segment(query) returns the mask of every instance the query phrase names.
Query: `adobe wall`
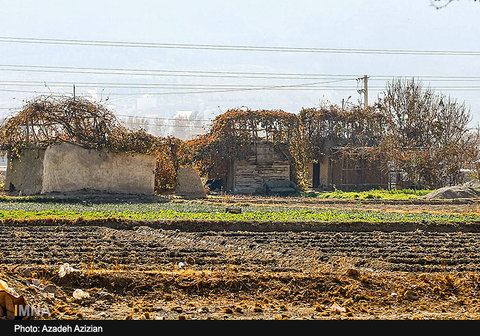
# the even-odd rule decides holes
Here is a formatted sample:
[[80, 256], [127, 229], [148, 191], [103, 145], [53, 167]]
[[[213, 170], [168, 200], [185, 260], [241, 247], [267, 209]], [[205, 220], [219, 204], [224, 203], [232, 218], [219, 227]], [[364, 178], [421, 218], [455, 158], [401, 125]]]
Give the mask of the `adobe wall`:
[[320, 169], [319, 184], [322, 185], [328, 185], [332, 182], [330, 182], [331, 179], [329, 175], [330, 169], [330, 163], [329, 156], [325, 155], [319, 160]]
[[45, 152], [43, 160], [43, 180], [41, 193], [56, 192], [65, 192], [86, 189], [114, 192], [141, 194], [154, 194], [154, 184], [155, 156], [135, 153], [120, 153], [88, 149], [72, 144], [65, 143], [57, 145], [49, 146]]
[[43, 161], [45, 153], [45, 149], [23, 149], [20, 156], [9, 154], [4, 187], [6, 192], [9, 194], [18, 195], [31, 195], [38, 194], [42, 191], [43, 169]]
[[194, 168], [186, 167], [180, 167], [177, 172], [176, 186], [175, 190], [175, 194], [187, 198], [206, 198], [206, 191], [198, 172]]

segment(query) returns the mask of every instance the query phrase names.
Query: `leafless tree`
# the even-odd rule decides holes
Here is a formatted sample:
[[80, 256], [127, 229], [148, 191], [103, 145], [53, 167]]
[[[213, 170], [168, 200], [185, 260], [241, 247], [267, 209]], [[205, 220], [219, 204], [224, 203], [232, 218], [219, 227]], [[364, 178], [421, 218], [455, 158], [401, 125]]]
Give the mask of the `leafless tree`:
[[472, 115], [464, 103], [459, 103], [457, 100], [443, 94], [437, 94], [432, 89], [423, 87], [422, 83], [413, 79], [396, 79], [389, 83], [379, 103], [380, 107], [387, 118], [387, 132], [382, 143], [383, 150], [395, 168], [406, 173], [410, 182], [418, 186], [427, 187], [437, 187], [447, 184], [459, 183], [461, 177], [460, 170], [471, 166], [478, 156], [478, 147], [476, 139], [476, 133], [469, 130], [469, 123]]

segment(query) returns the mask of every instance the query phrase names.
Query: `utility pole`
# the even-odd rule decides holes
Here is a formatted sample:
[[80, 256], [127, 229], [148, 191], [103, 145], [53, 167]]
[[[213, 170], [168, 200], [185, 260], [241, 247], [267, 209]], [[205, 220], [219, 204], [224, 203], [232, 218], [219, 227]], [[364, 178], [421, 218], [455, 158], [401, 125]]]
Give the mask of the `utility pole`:
[[75, 101], [76, 95], [75, 88], [75, 84], [73, 84], [73, 101]]
[[26, 134], [25, 143], [28, 147], [29, 141], [29, 136], [30, 138], [29, 131], [29, 118], [27, 113], [25, 121], [26, 129]]
[[363, 78], [364, 88], [363, 90], [364, 94], [364, 108], [367, 108], [368, 106], [368, 78], [370, 78], [366, 75], [365, 74]]
[[364, 108], [367, 108], [368, 106], [368, 78], [370, 78], [366, 75], [362, 76], [364, 77], [357, 78], [357, 84], [358, 86], [358, 81], [361, 80], [363, 81], [363, 89], [361, 89], [357, 90], [358, 93], [362, 93], [364, 97]]

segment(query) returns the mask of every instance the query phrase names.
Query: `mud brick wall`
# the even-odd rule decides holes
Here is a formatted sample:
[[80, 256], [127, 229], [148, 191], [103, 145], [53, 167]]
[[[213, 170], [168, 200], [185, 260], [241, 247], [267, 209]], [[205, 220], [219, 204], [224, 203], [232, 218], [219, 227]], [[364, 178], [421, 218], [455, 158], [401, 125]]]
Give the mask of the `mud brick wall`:
[[177, 172], [176, 186], [175, 190], [175, 194], [181, 196], [188, 198], [206, 198], [206, 193], [205, 188], [202, 182], [198, 172], [193, 168], [187, 167], [180, 167]]
[[43, 165], [44, 169], [43, 174], [42, 193], [71, 191], [85, 189], [89, 189], [113, 192], [148, 194], [154, 194], [154, 179], [155, 157], [143, 154], [120, 153], [87, 149], [68, 143], [48, 147], [45, 153]]
[[18, 158], [13, 156], [8, 162], [5, 189], [12, 194], [30, 195], [54, 192], [71, 192], [86, 189], [111, 192], [139, 194], [154, 194], [154, 186], [155, 157], [150, 155], [101, 151], [90, 149], [86, 149], [80, 146], [68, 143], [50, 146], [46, 149], [25, 149]]
[[34, 149], [28, 148], [23, 150], [21, 156], [9, 154], [5, 180], [5, 191], [8, 193], [18, 195], [31, 195], [38, 194], [42, 191], [43, 169], [43, 161], [45, 153], [45, 149]]

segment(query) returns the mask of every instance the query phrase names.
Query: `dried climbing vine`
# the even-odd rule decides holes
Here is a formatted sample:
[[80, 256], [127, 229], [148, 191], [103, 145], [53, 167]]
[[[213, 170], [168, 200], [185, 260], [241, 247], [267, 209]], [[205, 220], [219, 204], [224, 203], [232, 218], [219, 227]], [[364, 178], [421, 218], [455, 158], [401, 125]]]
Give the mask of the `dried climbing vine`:
[[254, 154], [252, 144], [261, 140], [265, 140], [273, 144], [275, 150], [283, 154], [290, 162], [293, 181], [300, 185], [303, 183], [303, 165], [302, 126], [297, 115], [279, 110], [266, 110], [232, 109], [216, 117], [211, 128], [208, 133], [188, 142], [192, 149], [194, 161], [202, 173], [211, 177], [224, 177], [227, 169], [227, 162], [231, 160], [242, 160]]
[[357, 106], [347, 109], [342, 109], [336, 106], [332, 105], [327, 107], [302, 109], [299, 114], [299, 117], [303, 126], [305, 139], [306, 153], [310, 160], [314, 161], [326, 155], [341, 151], [343, 155], [364, 155], [377, 156], [381, 154], [377, 151], [384, 136], [386, 128], [386, 117], [374, 107], [363, 109]]
[[308, 163], [316, 161], [325, 155], [329, 155], [336, 151], [348, 155], [359, 155], [368, 160], [378, 160], [380, 154], [378, 145], [384, 133], [385, 127], [385, 117], [374, 108], [364, 109], [357, 107], [346, 110], [341, 109], [335, 106], [302, 109], [299, 114], [288, 113], [280, 110], [271, 111], [265, 110], [234, 109], [216, 117], [209, 133], [188, 142], [194, 154], [194, 160], [202, 173], [211, 177], [225, 178], [228, 160], [242, 160], [254, 154], [252, 143], [261, 140], [266, 140], [273, 144], [274, 148], [288, 158], [291, 165], [292, 179], [301, 189], [307, 182], [306, 167]]

